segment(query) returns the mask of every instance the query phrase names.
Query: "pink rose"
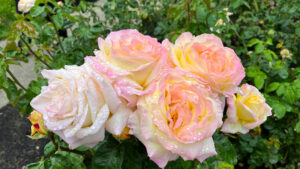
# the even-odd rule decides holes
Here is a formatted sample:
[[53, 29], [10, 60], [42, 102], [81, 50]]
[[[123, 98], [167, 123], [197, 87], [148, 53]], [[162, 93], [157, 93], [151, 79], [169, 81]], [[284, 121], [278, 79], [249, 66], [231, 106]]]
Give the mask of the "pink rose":
[[174, 67], [178, 67], [195, 74], [200, 78], [208, 83], [211, 88], [215, 91], [226, 95], [231, 94], [237, 91], [237, 87], [245, 76], [245, 72], [240, 60], [232, 49], [223, 46], [222, 42], [219, 38], [212, 34], [203, 34], [195, 37], [190, 33], [187, 32], [182, 34], [176, 41], [174, 45], [167, 40], [163, 40], [163, 45], [168, 49], [169, 53], [169, 58], [173, 63]]
[[140, 97], [137, 104], [138, 108], [137, 111], [130, 115], [129, 124], [132, 134], [136, 136], [146, 147], [148, 155], [158, 166], [162, 168], [166, 165], [168, 161], [175, 160], [180, 156], [185, 160], [190, 160], [197, 159], [201, 162], [216, 153], [212, 136], [216, 129], [222, 125], [222, 104], [217, 95], [213, 93], [198, 82], [193, 74], [177, 70], [173, 70], [164, 75], [158, 82], [154, 82], [156, 87], [154, 91], [145, 95]]
[[130, 106], [134, 107], [136, 103], [137, 97], [148, 92], [143, 90], [153, 81], [166, 65], [167, 57], [167, 52], [157, 40], [157, 39], [146, 36], [140, 33], [136, 30], [122, 30], [120, 31], [110, 33], [104, 41], [101, 37], [98, 41], [100, 50], [96, 51], [95, 52], [96, 57], [87, 57], [85, 61], [92, 65], [97, 71], [106, 75], [112, 82], [114, 88], [118, 95], [123, 97], [128, 101]]
[[233, 95], [227, 99], [228, 104], [227, 117], [222, 127], [221, 131], [228, 133], [235, 133], [239, 132], [244, 134], [263, 123], [267, 118], [268, 116], [272, 115], [271, 111], [271, 107], [265, 102], [265, 99], [258, 89], [248, 84], [243, 84], [241, 88], [243, 94]]
[[42, 88], [41, 94], [36, 97], [32, 100], [31, 105], [34, 109], [43, 114], [44, 122], [47, 129], [55, 133], [68, 143], [70, 148], [73, 149], [83, 145], [91, 147], [95, 146], [98, 142], [103, 140], [105, 135], [105, 128], [113, 134], [120, 135], [127, 123], [127, 121], [130, 111], [122, 101], [117, 96], [108, 80], [99, 74], [92, 71], [86, 64], [82, 66], [66, 66], [65, 69], [53, 70], [43, 70], [42, 75], [48, 79], [48, 86]]

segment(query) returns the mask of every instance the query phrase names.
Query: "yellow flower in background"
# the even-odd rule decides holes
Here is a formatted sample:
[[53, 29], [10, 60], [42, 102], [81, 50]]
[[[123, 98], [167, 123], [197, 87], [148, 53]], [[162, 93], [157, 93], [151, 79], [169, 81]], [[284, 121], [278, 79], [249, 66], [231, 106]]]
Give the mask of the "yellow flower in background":
[[35, 135], [37, 133], [44, 135], [48, 134], [47, 133], [47, 131], [44, 125], [44, 122], [42, 114], [37, 111], [34, 110], [28, 118], [32, 124], [31, 129], [31, 136]]
[[293, 55], [289, 50], [285, 48], [284, 50], [283, 48], [280, 52], [281, 57], [284, 58], [289, 58], [293, 56]]

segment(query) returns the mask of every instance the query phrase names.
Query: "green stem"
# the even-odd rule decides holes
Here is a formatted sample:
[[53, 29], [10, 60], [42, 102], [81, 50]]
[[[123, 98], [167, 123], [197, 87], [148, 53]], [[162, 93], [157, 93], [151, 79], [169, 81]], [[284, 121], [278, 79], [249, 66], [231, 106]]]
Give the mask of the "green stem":
[[8, 74], [11, 76], [15, 83], [25, 91], [26, 91], [26, 89], [17, 79], [9, 69], [9, 66], [7, 69]]
[[[246, 48], [247, 50], [247, 47], [244, 41], [239, 34], [235, 29], [233, 29], [238, 38], [240, 39], [245, 49]], [[234, 25], [232, 21], [230, 19], [230, 24], [233, 25]]]
[[[34, 51], [32, 50], [28, 43], [24, 40], [22, 36], [20, 36], [21, 41], [26, 45], [29, 50], [35, 57], [49, 68], [51, 69], [51, 67], [46, 63], [48, 62], [43, 61], [40, 57], [36, 55]], [[0, 18], [6, 25], [7, 25], [10, 30], [11, 28], [9, 24], [1, 15]]]
[[57, 36], [58, 42], [64, 54], [65, 56], [66, 54], [66, 53], [63, 47], [62, 43], [60, 39], [59, 32], [57, 28], [52, 19], [51, 20], [51, 21], [54, 26]]
[[51, 54], [49, 50], [46, 50], [46, 51], [51, 58], [53, 61], [54, 59], [54, 58], [52, 54]]
[[50, 19], [50, 20], [53, 25], [57, 35], [58, 43], [61, 48], [63, 53], [64, 53], [64, 56], [66, 56], [66, 53], [64, 49], [61, 41], [60, 38], [58, 29], [51, 16], [48, 10], [47, 9], [47, 14]]
[[73, 150], [66, 148], [60, 146], [55, 142], [53, 134], [51, 134], [49, 138], [50, 138], [51, 142], [55, 145], [56, 149], [58, 149], [69, 152], [74, 153], [81, 155], [85, 155], [85, 153], [77, 150]]
[[38, 60], [44, 64], [50, 69], [51, 69], [51, 66], [45, 61], [40, 58], [32, 49], [29, 45], [24, 39], [21, 35], [20, 38], [23, 43], [24, 43], [30, 52], [30, 53], [34, 55], [34, 57], [38, 59]]
[[190, 0], [187, 0], [187, 13], [188, 25], [190, 25]]
[[256, 1], [257, 0], [254, 0], [254, 6], [256, 10], [257, 13], [259, 9], [258, 10], [258, 5]]

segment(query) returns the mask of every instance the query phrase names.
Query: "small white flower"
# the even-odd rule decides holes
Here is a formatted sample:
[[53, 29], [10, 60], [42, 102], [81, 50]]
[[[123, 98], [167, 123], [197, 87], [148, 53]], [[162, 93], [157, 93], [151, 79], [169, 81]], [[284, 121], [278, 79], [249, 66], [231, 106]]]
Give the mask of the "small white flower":
[[220, 19], [216, 22], [215, 26], [221, 25], [225, 26], [226, 25], [224, 21], [222, 20], [224, 19]]
[[221, 33], [219, 29], [217, 29], [216, 32], [220, 34]]
[[233, 15], [234, 14], [230, 12], [226, 12], [226, 17], [229, 22], [230, 20], [229, 16]]
[[211, 27], [209, 28], [212, 33], [214, 29]]
[[63, 2], [61, 1], [60, 1], [56, 3], [58, 4], [56, 5], [63, 6]]
[[30, 10], [34, 5], [36, 0], [20, 0], [18, 3], [18, 10], [25, 13], [29, 12]]

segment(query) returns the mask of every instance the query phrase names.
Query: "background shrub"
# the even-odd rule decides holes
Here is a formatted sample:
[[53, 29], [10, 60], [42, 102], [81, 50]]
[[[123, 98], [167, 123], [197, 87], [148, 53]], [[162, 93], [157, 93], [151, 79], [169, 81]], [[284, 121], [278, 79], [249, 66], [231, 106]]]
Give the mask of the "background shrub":
[[[59, 7], [54, 0], [37, 0], [38, 5], [33, 8], [30, 13], [23, 16], [16, 14], [14, 18], [10, 13], [15, 9], [2, 6], [0, 12], [2, 17], [0, 37], [8, 37], [6, 48], [1, 49], [0, 60], [0, 88], [5, 90], [8, 98], [13, 105], [17, 106], [21, 115], [28, 115], [32, 109], [29, 105], [30, 100], [39, 93], [42, 86], [48, 83], [39, 76], [37, 80], [31, 82], [28, 88], [17, 87], [18, 84], [15, 79], [6, 76], [6, 72], [9, 72], [9, 65], [27, 61], [28, 54], [34, 55], [36, 59], [35, 68], [37, 73], [44, 68], [58, 69], [68, 64], [82, 64], [84, 56], [93, 55], [93, 50], [97, 48], [97, 37], [105, 37], [109, 32], [122, 29], [137, 29], [142, 33], [156, 37], [160, 41], [166, 38], [173, 42], [182, 33], [188, 31], [195, 35], [206, 33], [214, 33], [223, 40], [224, 45], [234, 49], [241, 59], [246, 70], [246, 77], [243, 82], [255, 85], [263, 94], [272, 108], [273, 116], [269, 117], [266, 123], [247, 134], [242, 135], [238, 134], [221, 136], [218, 132], [214, 135], [215, 144], [218, 155], [207, 159], [201, 164], [197, 161], [184, 161], [180, 159], [174, 162], [170, 162], [166, 168], [174, 169], [189, 168], [288, 168], [294, 169], [300, 167], [300, 109], [300, 0], [253, 0], [249, 1], [243, 0], [214, 1], [208, 0], [109, 0], [101, 7], [81, 0], [78, 6], [74, 5], [71, 0], [65, 0], [64, 7]], [[149, 160], [144, 147], [134, 138], [124, 141], [118, 141], [108, 135], [105, 141], [100, 143], [92, 150], [82, 147], [77, 151], [90, 152], [83, 156], [63, 151], [56, 151], [56, 147], [50, 142], [45, 148], [45, 159], [27, 166], [28, 169], [35, 168], [71, 168], [75, 166], [81, 166], [81, 168], [126, 168], [130, 169], [151, 168], [158, 168], [155, 164]], [[95, 14], [94, 8], [101, 8], [105, 15], [105, 19], [101, 19]], [[65, 143], [55, 136], [56, 141], [64, 148]], [[64, 31], [68, 31], [68, 36], [64, 37], [59, 34]], [[5, 6], [12, 6], [7, 0]], [[4, 24], [4, 17], [10, 26]], [[37, 46], [37, 50], [33, 51], [32, 46]]]

